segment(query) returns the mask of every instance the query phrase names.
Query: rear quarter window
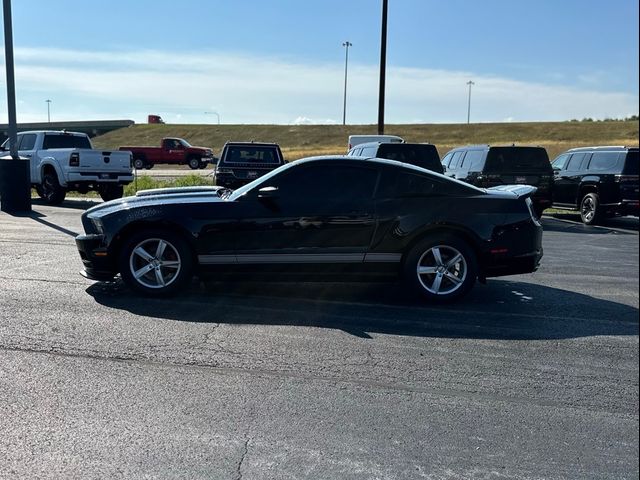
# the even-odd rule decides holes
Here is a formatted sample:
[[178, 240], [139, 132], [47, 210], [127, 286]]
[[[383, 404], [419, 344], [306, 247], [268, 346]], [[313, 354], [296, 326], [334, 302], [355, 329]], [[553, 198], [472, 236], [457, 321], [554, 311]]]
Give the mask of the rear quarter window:
[[598, 172], [613, 171], [620, 172], [622, 169], [620, 158], [621, 154], [618, 152], [594, 152], [592, 155], [588, 168], [589, 171], [600, 171]]

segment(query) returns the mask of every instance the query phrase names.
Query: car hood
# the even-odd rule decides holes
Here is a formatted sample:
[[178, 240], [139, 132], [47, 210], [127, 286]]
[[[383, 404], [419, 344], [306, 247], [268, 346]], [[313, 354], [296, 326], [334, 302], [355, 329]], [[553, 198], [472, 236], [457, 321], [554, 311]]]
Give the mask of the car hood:
[[91, 208], [84, 213], [89, 219], [100, 218], [115, 212], [124, 210], [128, 210], [136, 208], [174, 204], [203, 203], [215, 203], [223, 201], [217, 193], [224, 188], [217, 186], [202, 186], [200, 187], [190, 187], [168, 188], [145, 190], [139, 191], [135, 196], [131, 196], [106, 202]]

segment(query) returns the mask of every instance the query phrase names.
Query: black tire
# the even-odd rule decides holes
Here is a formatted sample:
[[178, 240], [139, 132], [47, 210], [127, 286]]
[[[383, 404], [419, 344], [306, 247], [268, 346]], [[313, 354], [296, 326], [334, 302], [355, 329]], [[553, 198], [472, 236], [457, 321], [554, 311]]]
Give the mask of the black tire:
[[580, 203], [580, 214], [582, 222], [587, 225], [596, 225], [601, 222], [604, 216], [603, 208], [601, 207], [598, 194], [594, 193], [589, 193], [584, 195]]
[[403, 279], [407, 286], [414, 291], [417, 295], [430, 302], [445, 303], [457, 300], [467, 294], [476, 282], [478, 271], [476, 255], [467, 243], [456, 236], [448, 234], [428, 236], [417, 243], [405, 256], [403, 268]]
[[133, 164], [135, 169], [140, 170], [146, 168], [146, 163], [143, 157], [138, 157], [134, 159]]
[[[126, 241], [119, 255], [119, 269], [123, 280], [131, 289], [146, 295], [159, 297], [176, 293], [192, 278], [193, 268], [193, 259], [191, 249], [183, 237], [173, 232], [164, 230], [147, 230], [136, 233]], [[159, 247], [160, 242], [164, 242], [164, 247], [160, 252]]]
[[53, 172], [46, 172], [43, 176], [41, 187], [42, 197], [45, 202], [51, 205], [58, 205], [64, 201], [66, 194], [66, 190], [60, 186], [57, 175]]
[[41, 199], [44, 199], [44, 192], [41, 184], [36, 184], [34, 187], [36, 191], [36, 192]]
[[100, 185], [98, 188], [98, 192], [103, 201], [108, 201], [120, 198], [122, 198], [124, 191], [124, 187], [121, 185], [112, 185], [109, 184], [105, 185]]
[[201, 166], [202, 162], [201, 162], [200, 158], [196, 157], [192, 157], [188, 160], [188, 164], [191, 169], [196, 170], [201, 168]]

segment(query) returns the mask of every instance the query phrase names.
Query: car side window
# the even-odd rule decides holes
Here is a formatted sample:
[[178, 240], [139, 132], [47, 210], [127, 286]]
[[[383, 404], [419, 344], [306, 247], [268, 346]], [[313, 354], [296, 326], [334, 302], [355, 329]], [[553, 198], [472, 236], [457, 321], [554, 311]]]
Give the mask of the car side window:
[[340, 203], [344, 201], [363, 200], [371, 199], [377, 182], [378, 174], [377, 170], [372, 168], [353, 166], [341, 166], [313, 165], [293, 169], [282, 176], [274, 179], [266, 184], [261, 184], [259, 188], [266, 186], [274, 186], [278, 188], [278, 197], [289, 203], [316, 201], [320, 203]]
[[453, 154], [453, 156], [451, 160], [450, 169], [457, 169], [460, 164], [465, 151], [458, 151]]
[[588, 166], [588, 171], [607, 171], [614, 170], [618, 164], [619, 152], [595, 152], [592, 156]]
[[568, 162], [566, 170], [571, 171], [578, 171], [582, 169], [583, 162], [587, 154], [585, 153], [574, 153], [571, 157]]
[[394, 198], [421, 197], [442, 194], [444, 189], [439, 181], [428, 176], [406, 172], [397, 172], [391, 176], [383, 175], [377, 196], [380, 198]]
[[377, 154], [377, 147], [366, 147], [362, 149], [362, 156], [371, 157], [375, 157]]
[[441, 162], [444, 166], [449, 167], [449, 164], [453, 155], [453, 153], [447, 153]]
[[464, 157], [462, 165], [468, 170], [473, 171], [479, 171], [482, 169], [482, 165], [483, 151], [481, 150], [469, 150]]
[[22, 139], [18, 141], [19, 149], [20, 150], [26, 151], [33, 150], [37, 138], [36, 134], [23, 134]]
[[553, 170], [562, 170], [567, 163], [569, 156], [568, 154], [564, 154], [559, 156], [552, 162], [552, 166]]

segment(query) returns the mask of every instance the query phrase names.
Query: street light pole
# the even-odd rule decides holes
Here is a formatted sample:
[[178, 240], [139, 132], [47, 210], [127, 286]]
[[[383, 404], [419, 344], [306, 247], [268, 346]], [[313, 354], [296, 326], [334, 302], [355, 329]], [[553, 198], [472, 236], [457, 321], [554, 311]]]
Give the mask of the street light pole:
[[348, 40], [341, 45], [346, 48], [345, 53], [345, 69], [344, 86], [344, 90], [343, 113], [343, 126], [346, 125], [346, 109], [347, 87], [347, 82], [348, 60], [348, 55], [349, 47], [353, 46]]
[[476, 84], [471, 80], [466, 83], [468, 86], [469, 87], [468, 92], [468, 109], [467, 124], [471, 123], [470, 122], [470, 115], [471, 95], [471, 86]]
[[47, 115], [49, 125], [51, 123], [50, 118], [50, 105], [52, 101], [49, 99], [46, 100], [47, 106]]
[[220, 122], [220, 116], [217, 112], [213, 111], [214, 112], [204, 112], [204, 114], [212, 114], [216, 115], [217, 119], [217, 123], [219, 126]]
[[382, 9], [381, 40], [380, 72], [379, 91], [378, 125], [378, 135], [384, 135], [384, 112], [385, 90], [386, 55], [387, 31], [387, 20], [388, 0], [383, 0]]

